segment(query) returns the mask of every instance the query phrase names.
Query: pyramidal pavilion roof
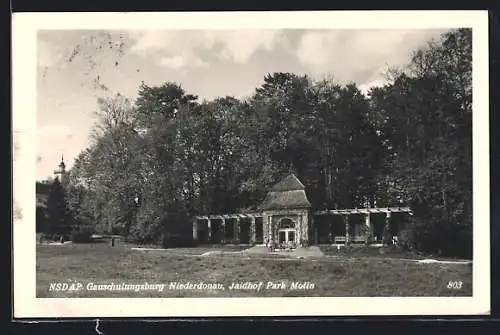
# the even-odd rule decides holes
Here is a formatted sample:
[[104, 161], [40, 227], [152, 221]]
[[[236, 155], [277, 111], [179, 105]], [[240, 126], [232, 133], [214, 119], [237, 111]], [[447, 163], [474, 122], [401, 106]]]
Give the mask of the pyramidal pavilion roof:
[[305, 191], [305, 187], [294, 174], [290, 174], [272, 187], [268, 193], [261, 206], [262, 210], [283, 209], [299, 209], [310, 208], [311, 204], [307, 198]]

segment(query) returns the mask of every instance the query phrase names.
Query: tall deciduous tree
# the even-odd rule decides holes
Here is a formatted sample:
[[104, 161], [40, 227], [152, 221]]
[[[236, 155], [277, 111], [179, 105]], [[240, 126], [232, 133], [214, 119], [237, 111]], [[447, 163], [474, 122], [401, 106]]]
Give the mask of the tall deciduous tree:
[[412, 224], [409, 228], [408, 241], [409, 246], [434, 252], [453, 253], [469, 253], [472, 240], [472, 113], [471, 104], [472, 38], [470, 29], [459, 29], [444, 34], [440, 40], [430, 42], [427, 46], [416, 51], [409, 65], [395, 73], [394, 83], [372, 91], [372, 108], [379, 118], [378, 123], [384, 135], [387, 150], [392, 158], [388, 163], [388, 188], [396, 188], [415, 209], [416, 214]]
[[71, 230], [71, 218], [69, 214], [66, 201], [65, 192], [58, 178], [55, 178], [51, 185], [49, 193], [47, 197], [47, 210], [48, 232], [49, 234], [60, 235], [67, 235]]
[[196, 95], [187, 93], [180, 85], [170, 82], [157, 86], [141, 84], [135, 104], [120, 96], [99, 100], [98, 124], [92, 146], [81, 154], [73, 166], [69, 192], [72, 211], [79, 221], [93, 221], [103, 231], [119, 231], [136, 242], [155, 243], [168, 231], [190, 235], [190, 227], [185, 218], [197, 213], [232, 212], [256, 207], [263, 199], [270, 185], [290, 171], [295, 172], [305, 185], [310, 199], [316, 208], [342, 208], [367, 205], [389, 206], [410, 203], [415, 209], [415, 218], [409, 227], [409, 246], [432, 251], [445, 248], [446, 234], [471, 230], [472, 211], [471, 70], [471, 30], [453, 30], [415, 52], [411, 62], [405, 67], [390, 72], [391, 83], [373, 90], [366, 96], [353, 84], [341, 85], [331, 78], [316, 82], [305, 76], [279, 72], [266, 75], [251, 97], [245, 100], [225, 97], [199, 103]]

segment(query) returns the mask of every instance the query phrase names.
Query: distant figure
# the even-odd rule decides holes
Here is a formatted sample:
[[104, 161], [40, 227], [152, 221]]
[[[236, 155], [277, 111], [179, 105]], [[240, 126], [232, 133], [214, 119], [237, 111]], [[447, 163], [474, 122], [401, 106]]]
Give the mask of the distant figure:
[[398, 245], [398, 237], [397, 236], [393, 236], [393, 237], [392, 241], [393, 245]]
[[115, 243], [115, 238], [113, 237], [111, 237], [111, 246], [114, 247]]

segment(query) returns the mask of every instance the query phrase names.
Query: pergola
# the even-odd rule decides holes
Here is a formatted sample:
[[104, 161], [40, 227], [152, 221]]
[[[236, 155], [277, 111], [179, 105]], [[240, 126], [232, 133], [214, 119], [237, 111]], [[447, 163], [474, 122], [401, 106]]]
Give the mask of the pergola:
[[325, 210], [317, 211], [311, 214], [315, 216], [338, 215], [342, 215], [344, 220], [345, 226], [345, 238], [341, 238], [342, 242], [346, 243], [346, 244], [350, 242], [349, 230], [350, 226], [348, 218], [349, 215], [361, 214], [365, 215], [365, 226], [371, 233], [372, 229], [371, 218], [370, 219], [371, 214], [376, 214], [385, 213], [385, 224], [387, 227], [390, 223], [392, 213], [408, 213], [412, 216], [412, 210], [408, 207], [383, 207], [381, 208], [361, 208], [347, 209]]
[[223, 214], [215, 214], [195, 216], [193, 222], [193, 239], [196, 240], [198, 239], [198, 220], [207, 220], [208, 224], [208, 239], [211, 240], [212, 230], [212, 220], [222, 220], [222, 226], [225, 227], [226, 225], [226, 220], [231, 219], [235, 219], [234, 226], [233, 234], [235, 239], [239, 239], [240, 227], [240, 219], [251, 219], [250, 230], [250, 241], [254, 243], [256, 235], [255, 220], [256, 218], [263, 217], [263, 213], [257, 212], [253, 212], [249, 213]]

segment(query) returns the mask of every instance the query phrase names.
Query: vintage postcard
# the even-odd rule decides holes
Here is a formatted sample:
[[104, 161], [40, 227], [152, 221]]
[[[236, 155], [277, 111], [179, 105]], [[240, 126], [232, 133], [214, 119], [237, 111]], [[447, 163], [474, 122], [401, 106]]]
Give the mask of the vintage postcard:
[[14, 253], [14, 310], [16, 318], [63, 317], [147, 317], [429, 315], [487, 315], [490, 308], [488, 14], [482, 11], [325, 12], [105, 13], [25, 13], [13, 15]]

